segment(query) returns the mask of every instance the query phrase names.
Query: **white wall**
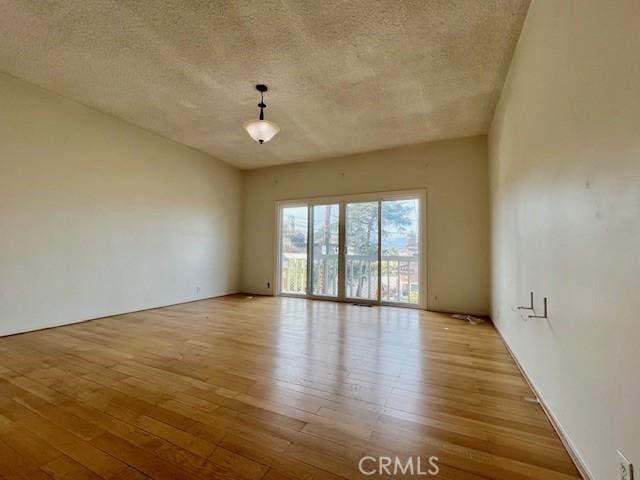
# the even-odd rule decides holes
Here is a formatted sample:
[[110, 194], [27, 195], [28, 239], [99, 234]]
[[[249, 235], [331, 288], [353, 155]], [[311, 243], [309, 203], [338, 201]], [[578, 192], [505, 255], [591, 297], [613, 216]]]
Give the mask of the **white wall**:
[[[489, 139], [492, 204], [492, 263], [493, 319], [596, 479], [618, 479], [616, 449], [622, 450], [640, 470], [640, 318], [640, 58], [640, 3], [636, 0], [535, 0], [531, 6], [494, 121]], [[545, 295], [549, 300], [549, 320], [522, 321], [510, 306], [528, 301], [528, 290], [535, 290], [538, 313]]]
[[428, 285], [428, 308], [434, 310], [466, 312], [484, 314], [489, 312], [489, 242], [488, 179], [486, 137], [472, 137], [461, 139], [410, 146], [314, 162], [244, 171], [245, 191], [243, 266], [242, 286], [244, 291], [272, 295], [274, 286], [275, 202], [281, 200], [336, 195], [412, 189], [427, 189], [427, 233], [426, 250]]
[[46, 92], [19, 80], [0, 74], [0, 336], [114, 314], [237, 292], [238, 282], [242, 180], [240, 172], [219, 161], [118, 120]]

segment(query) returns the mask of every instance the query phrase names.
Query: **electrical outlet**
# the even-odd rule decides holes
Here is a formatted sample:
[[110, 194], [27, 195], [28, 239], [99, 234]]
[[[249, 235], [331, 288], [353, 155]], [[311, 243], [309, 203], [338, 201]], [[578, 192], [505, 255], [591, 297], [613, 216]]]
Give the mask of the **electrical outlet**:
[[618, 450], [619, 460], [619, 476], [620, 480], [634, 480], [633, 466], [629, 460]]

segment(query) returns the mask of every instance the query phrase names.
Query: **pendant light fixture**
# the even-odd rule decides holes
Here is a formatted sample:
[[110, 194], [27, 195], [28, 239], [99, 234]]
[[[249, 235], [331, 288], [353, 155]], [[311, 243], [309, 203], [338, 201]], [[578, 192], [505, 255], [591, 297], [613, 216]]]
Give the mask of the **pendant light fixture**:
[[269, 88], [263, 84], [258, 84], [255, 89], [260, 92], [261, 100], [258, 106], [260, 109], [259, 120], [251, 120], [244, 122], [244, 128], [253, 139], [259, 143], [262, 144], [271, 140], [280, 130], [279, 126], [273, 122], [264, 120], [264, 108], [266, 108], [266, 104], [264, 102], [264, 94]]

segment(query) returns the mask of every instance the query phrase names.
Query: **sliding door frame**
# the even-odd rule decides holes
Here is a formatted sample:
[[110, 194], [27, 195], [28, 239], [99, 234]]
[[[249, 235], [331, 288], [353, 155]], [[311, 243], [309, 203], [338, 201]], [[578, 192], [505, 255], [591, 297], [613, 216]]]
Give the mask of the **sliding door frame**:
[[[276, 202], [276, 242], [275, 246], [276, 254], [276, 267], [274, 271], [275, 275], [273, 280], [275, 288], [276, 296], [284, 296], [302, 298], [307, 298], [307, 294], [287, 293], [282, 293], [281, 276], [282, 245], [281, 238], [282, 218], [283, 208], [288, 207], [308, 207], [308, 202], [297, 200], [299, 201], [290, 201], [282, 203], [280, 202]], [[307, 214], [307, 292], [309, 279], [308, 274], [309, 270], [308, 266], [309, 262], [309, 240], [310, 242], [309, 229], [310, 221], [309, 214]]]
[[[276, 296], [336, 301], [340, 302], [395, 306], [423, 309], [427, 309], [427, 276], [428, 260], [426, 247], [427, 243], [427, 189], [414, 189], [412, 190], [394, 191], [302, 198], [276, 201], [276, 217], [274, 283]], [[389, 200], [401, 200], [404, 199], [417, 199], [419, 212], [419, 257], [418, 276], [420, 283], [418, 304], [383, 301], [381, 296], [382, 240], [381, 228], [382, 224], [382, 202]], [[380, 300], [375, 300], [347, 298], [345, 285], [346, 275], [345, 266], [346, 214], [346, 203], [365, 201], [378, 202], [378, 293]], [[338, 291], [337, 297], [316, 295], [312, 294], [313, 247], [312, 243], [313, 215], [313, 206], [318, 205], [339, 204]], [[307, 284], [306, 293], [282, 293], [281, 277], [282, 245], [281, 239], [282, 213], [284, 208], [305, 206], [308, 208], [307, 223]]]
[[[307, 293], [304, 297], [310, 297], [329, 300], [339, 300], [341, 297], [340, 283], [341, 279], [341, 262], [340, 258], [341, 254], [340, 246], [342, 245], [340, 239], [340, 228], [342, 228], [342, 223], [341, 210], [342, 204], [338, 202], [331, 202], [327, 203], [315, 203], [313, 204], [307, 203], [309, 220], [308, 229], [308, 244], [307, 253], [308, 257], [307, 274]], [[336, 290], [336, 295], [325, 295], [313, 294], [313, 287], [314, 263], [315, 255], [314, 246], [315, 206], [331, 206], [338, 205], [338, 241], [337, 266], [338, 284]]]

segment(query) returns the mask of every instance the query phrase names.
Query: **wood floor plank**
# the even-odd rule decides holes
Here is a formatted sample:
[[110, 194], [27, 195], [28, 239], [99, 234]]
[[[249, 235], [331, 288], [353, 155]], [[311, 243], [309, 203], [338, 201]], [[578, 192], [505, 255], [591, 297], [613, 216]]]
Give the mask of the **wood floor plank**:
[[28, 479], [43, 480], [51, 480], [50, 476], [36, 466], [32, 464], [28, 458], [21, 455], [8, 445], [5, 441], [0, 440], [0, 471], [5, 478], [9, 479], [30, 480]]
[[[362, 456], [393, 455], [405, 461], [410, 456], [439, 457], [440, 478], [462, 480], [500, 479], [519, 480], [580, 478], [578, 473], [539, 405], [524, 400], [532, 394], [491, 323], [472, 325], [443, 314], [393, 307], [366, 308], [321, 301], [236, 295], [112, 317], [0, 339], [0, 479], [100, 478], [105, 480], [150, 479], [327, 480], [370, 478], [357, 470]], [[383, 475], [375, 478], [415, 478], [409, 475]]]
[[58, 480], [67, 480], [71, 479], [86, 480], [99, 480], [101, 478], [82, 465], [65, 456], [55, 459], [40, 468], [52, 478]]

